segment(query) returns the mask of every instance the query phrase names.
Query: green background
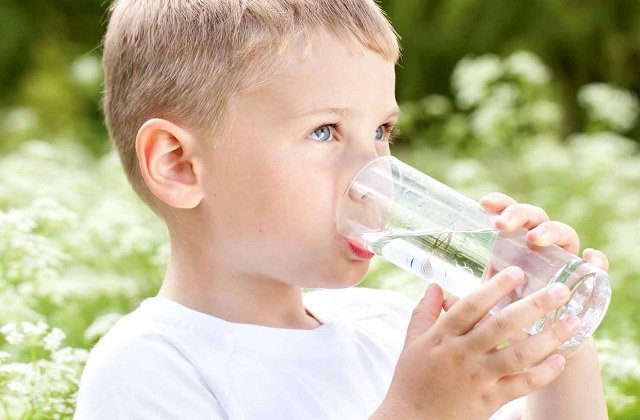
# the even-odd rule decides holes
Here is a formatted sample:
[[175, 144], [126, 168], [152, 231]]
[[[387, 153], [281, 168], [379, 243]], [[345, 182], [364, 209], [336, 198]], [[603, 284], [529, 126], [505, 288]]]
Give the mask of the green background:
[[[403, 57], [397, 69], [397, 94], [403, 113], [393, 154], [476, 199], [493, 190], [504, 191], [520, 201], [542, 206], [552, 218], [573, 225], [581, 237], [582, 245], [604, 250], [610, 258], [614, 297], [607, 317], [596, 334], [611, 419], [634, 419], [640, 417], [640, 310], [637, 304], [640, 298], [640, 135], [638, 93], [640, 89], [640, 3], [636, 0], [388, 0], [380, 2], [402, 38]], [[0, 289], [0, 324], [43, 321], [66, 332], [65, 346], [88, 350], [111, 323], [157, 290], [167, 256], [166, 233], [150, 211], [141, 204], [127, 186], [107, 138], [101, 115], [100, 41], [105, 28], [108, 3], [103, 0], [0, 0]], [[79, 366], [66, 361], [72, 368], [64, 378], [71, 386], [66, 391], [34, 386], [29, 392], [43, 396], [40, 400], [0, 391], [0, 401], [11, 418], [45, 418], [43, 402], [65, 397], [70, 407]], [[377, 259], [364, 285], [397, 289], [417, 298], [425, 284]], [[12, 355], [4, 362], [31, 366], [55, 358], [42, 348], [42, 337], [14, 346], [0, 335], [0, 350]], [[20, 375], [0, 368], [0, 390]], [[481, 92], [471, 103], [468, 94]], [[70, 417], [60, 408], [62, 418]]]

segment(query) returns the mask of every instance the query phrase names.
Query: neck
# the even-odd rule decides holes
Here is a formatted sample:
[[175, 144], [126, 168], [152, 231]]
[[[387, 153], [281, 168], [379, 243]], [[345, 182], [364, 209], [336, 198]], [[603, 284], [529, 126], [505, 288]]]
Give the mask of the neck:
[[167, 298], [190, 308], [231, 322], [253, 324], [278, 328], [301, 329], [314, 329], [321, 324], [305, 310], [302, 299], [302, 288], [269, 278], [249, 276], [234, 272], [226, 268], [222, 261], [216, 261], [215, 256], [192, 252], [193, 243], [187, 244], [172, 240], [172, 252], [168, 262], [167, 271], [161, 288], [158, 295]]

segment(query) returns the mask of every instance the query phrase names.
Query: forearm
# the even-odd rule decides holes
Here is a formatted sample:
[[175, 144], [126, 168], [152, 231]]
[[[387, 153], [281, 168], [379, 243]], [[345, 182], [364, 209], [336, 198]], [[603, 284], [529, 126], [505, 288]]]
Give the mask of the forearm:
[[561, 376], [549, 385], [536, 391], [528, 396], [523, 419], [528, 420], [544, 419], [549, 420], [557, 419], [568, 420], [575, 420], [592, 419], [596, 420], [608, 418], [601, 377], [597, 360], [597, 352], [594, 339], [590, 339], [579, 347], [576, 352], [567, 357], [565, 368]]

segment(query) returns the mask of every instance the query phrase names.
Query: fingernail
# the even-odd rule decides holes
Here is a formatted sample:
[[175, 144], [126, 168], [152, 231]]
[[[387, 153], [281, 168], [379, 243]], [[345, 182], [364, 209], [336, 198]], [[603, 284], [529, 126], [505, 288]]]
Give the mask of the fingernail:
[[600, 258], [600, 256], [601, 252], [593, 248], [586, 248], [583, 252], [583, 256], [586, 258], [593, 258], [595, 257]]
[[564, 369], [566, 363], [566, 359], [563, 356], [559, 355], [556, 355], [552, 356], [559, 365], [562, 371], [563, 368]]
[[519, 281], [523, 279], [524, 277], [524, 273], [522, 269], [518, 267], [512, 266], [514, 267], [510, 267], [506, 270], [506, 274], [514, 281]]
[[532, 231], [535, 235], [536, 236], [539, 238], [546, 234], [547, 233], [547, 229], [546, 228], [542, 226], [539, 226], [532, 230]]
[[578, 317], [574, 316], [569, 316], [569, 317], [565, 319], [565, 323], [568, 328], [571, 332], [575, 333], [579, 331], [581, 327], [581, 321]]
[[562, 300], [568, 296], [569, 294], [569, 289], [563, 284], [557, 283], [553, 285], [552, 285], [550, 289], [550, 292], [553, 297], [557, 300]]

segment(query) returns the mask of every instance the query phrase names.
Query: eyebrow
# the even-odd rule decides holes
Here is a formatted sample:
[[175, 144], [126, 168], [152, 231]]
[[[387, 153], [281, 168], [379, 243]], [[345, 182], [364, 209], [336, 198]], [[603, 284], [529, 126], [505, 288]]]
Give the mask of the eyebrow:
[[[328, 108], [317, 109], [313, 109], [308, 111], [303, 111], [295, 115], [292, 119], [306, 118], [319, 115], [329, 115], [341, 117], [357, 116], [361, 113], [351, 108], [328, 107]], [[400, 116], [400, 109], [396, 104], [391, 110], [385, 119], [389, 119]]]

